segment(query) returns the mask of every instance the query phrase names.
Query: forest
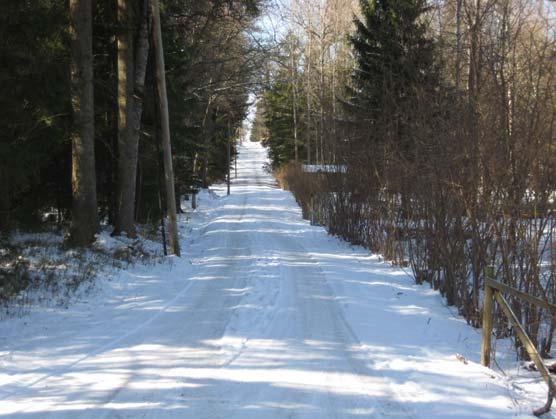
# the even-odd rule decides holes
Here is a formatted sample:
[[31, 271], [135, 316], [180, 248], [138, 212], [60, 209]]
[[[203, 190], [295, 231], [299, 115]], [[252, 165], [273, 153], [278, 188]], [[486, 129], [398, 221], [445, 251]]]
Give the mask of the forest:
[[[515, 288], [548, 301], [556, 301], [556, 203], [556, 9], [551, 2], [512, 0], [400, 1], [297, 0], [289, 8], [291, 26], [282, 42], [280, 64], [271, 66], [266, 75], [269, 81], [259, 98], [252, 134], [268, 145], [270, 157], [280, 182], [294, 193], [306, 216], [349, 242], [363, 246], [397, 264], [410, 267], [417, 283], [429, 283], [475, 327], [480, 327], [482, 316], [482, 292], [486, 272]], [[513, 298], [512, 305], [541, 354], [549, 354], [556, 324], [549, 311]], [[505, 316], [499, 315], [495, 330], [500, 338], [510, 333]], [[520, 354], [528, 357], [520, 343], [515, 342]]]
[[[72, 1], [68, 3], [52, 0], [24, 1], [4, 1], [4, 13], [0, 24], [1, 94], [0, 186], [0, 230], [4, 236], [16, 229], [36, 229], [51, 225], [70, 230], [69, 241], [78, 246], [90, 245], [100, 224], [113, 226], [113, 233], [135, 236], [135, 223], [156, 223], [166, 211], [165, 182], [159, 105], [153, 31], [153, 1]], [[249, 30], [260, 12], [258, 0], [203, 1], [171, 0], [160, 4], [163, 48], [175, 193], [178, 211], [180, 198], [222, 177], [227, 171], [227, 143], [234, 144], [248, 107], [248, 95], [253, 88], [265, 47]]]
[[[281, 188], [290, 191], [309, 223], [409, 273], [415, 285], [430, 287], [475, 330], [485, 325], [485, 291], [494, 280], [527, 298], [509, 297], [509, 306], [540, 356], [550, 358], [556, 325], [556, 241], [556, 2], [549, 0], [4, 0], [0, 27], [0, 305], [10, 301], [30, 285], [29, 274], [37, 263], [17, 238], [24, 234], [57, 234], [59, 251], [93, 251], [101, 234], [121, 239], [130, 249], [146, 239], [164, 242], [164, 254], [182, 255], [188, 226], [199, 196], [208, 199], [210, 187], [229, 180], [237, 167], [237, 159], [245, 142], [264, 145], [270, 163], [264, 166]], [[495, 339], [514, 338], [516, 333], [501, 304], [496, 304], [491, 329]], [[530, 360], [530, 348], [519, 339], [512, 340], [518, 359]], [[254, 188], [265, 191], [258, 171]]]

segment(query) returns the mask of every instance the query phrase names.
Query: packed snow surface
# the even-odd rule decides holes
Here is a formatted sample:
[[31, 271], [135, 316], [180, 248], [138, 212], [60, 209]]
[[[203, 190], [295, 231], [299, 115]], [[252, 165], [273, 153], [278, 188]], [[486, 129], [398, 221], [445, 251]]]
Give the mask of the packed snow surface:
[[183, 256], [155, 266], [138, 265], [99, 280], [99, 291], [67, 308], [45, 308], [18, 319], [9, 319], [0, 323], [0, 416], [18, 418], [291, 418], [491, 418], [530, 417], [531, 399], [505, 377], [479, 365], [480, 334], [444, 306], [438, 293], [412, 283], [411, 277], [358, 247], [348, 245], [302, 219], [300, 210], [290, 192], [280, 190], [265, 169], [266, 151], [257, 143], [248, 143], [240, 148], [237, 178], [233, 179], [231, 197], [221, 188], [200, 195], [199, 209], [180, 220]]

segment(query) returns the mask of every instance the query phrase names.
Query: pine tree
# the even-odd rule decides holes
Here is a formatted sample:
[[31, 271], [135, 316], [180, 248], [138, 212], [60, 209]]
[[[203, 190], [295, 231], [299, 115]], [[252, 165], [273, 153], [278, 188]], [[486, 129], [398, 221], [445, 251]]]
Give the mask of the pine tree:
[[0, 18], [0, 94], [0, 170], [0, 234], [8, 234], [12, 228], [36, 227], [42, 223], [44, 208], [55, 208], [62, 211], [70, 206], [71, 191], [69, 179], [70, 169], [70, 150], [68, 138], [69, 79], [68, 74], [68, 41], [67, 37], [68, 17], [67, 4], [48, 0], [38, 0], [31, 2], [22, 2], [18, 0], [7, 0], [2, 3], [3, 12]]
[[134, 77], [134, 31], [137, 19], [134, 3], [129, 0], [117, 0], [116, 4], [118, 19], [117, 44], [117, 67], [118, 83], [117, 90], [118, 112], [118, 176], [117, 215], [115, 225], [115, 235], [125, 232], [131, 237], [135, 236], [134, 218], [136, 182], [138, 139], [132, 130]]
[[87, 245], [93, 241], [98, 228], [95, 161], [94, 146], [94, 111], [93, 78], [92, 23], [92, 4], [90, 0], [70, 0], [70, 32], [72, 40], [71, 82], [71, 97], [74, 125], [71, 136], [72, 144], [72, 186], [73, 196], [71, 238], [72, 243], [78, 245]]
[[[144, 89], [148, 58], [150, 46], [148, 29], [150, 25], [150, 8], [148, 0], [144, 0], [140, 19], [135, 19], [135, 11], [132, 3], [127, 0], [118, 0], [118, 9], [121, 20], [120, 35], [118, 39], [118, 120], [119, 124], [118, 135], [118, 207], [114, 234], [120, 234], [125, 231], [131, 237], [135, 236], [135, 211], [137, 183], [138, 151], [143, 105]], [[139, 27], [136, 45], [133, 49], [133, 37], [135, 26]]]

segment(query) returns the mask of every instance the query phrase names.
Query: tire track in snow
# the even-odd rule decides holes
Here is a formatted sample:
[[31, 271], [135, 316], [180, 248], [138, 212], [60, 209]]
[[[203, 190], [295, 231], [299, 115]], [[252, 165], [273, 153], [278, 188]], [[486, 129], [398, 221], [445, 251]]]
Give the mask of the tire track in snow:
[[[302, 302], [307, 299], [307, 295], [318, 294], [325, 298], [324, 306], [328, 311], [327, 316], [331, 321], [332, 327], [331, 332], [335, 343], [341, 346], [339, 350], [343, 355], [343, 359], [349, 364], [354, 375], [364, 388], [373, 384], [365, 381], [365, 377], [374, 377], [378, 376], [388, 383], [390, 395], [400, 399], [399, 393], [393, 388], [387, 377], [366, 365], [364, 361], [353, 356], [354, 351], [364, 356], [371, 361], [372, 355], [363, 346], [360, 340], [345, 318], [342, 308], [336, 303], [336, 296], [327, 281], [326, 276], [318, 262], [302, 245], [286, 235], [280, 236], [285, 243], [278, 244], [277, 248], [287, 249], [289, 254], [287, 262], [295, 269], [295, 265], [302, 266], [309, 265], [313, 278], [309, 279], [309, 285], [307, 279], [308, 275], [297, 275], [294, 282], [296, 306], [304, 309], [303, 316], [305, 327], [310, 322], [309, 331], [314, 333], [319, 324], [324, 324], [322, 311], [318, 313]], [[375, 400], [380, 408], [380, 417], [386, 417], [418, 418], [416, 413], [391, 397], [389, 401], [385, 403]], [[324, 371], [326, 376], [331, 378], [324, 381], [328, 382], [328, 400], [334, 406], [333, 396], [334, 390], [339, 384], [333, 382], [333, 368], [328, 368]], [[282, 281], [291, 280], [291, 273], [287, 273], [281, 268]], [[326, 335], [328, 331], [322, 329], [321, 333]], [[301, 283], [302, 289], [298, 289]], [[330, 412], [338, 411], [334, 409]]]
[[[251, 233], [253, 241], [249, 244], [258, 249], [271, 248], [270, 254], [260, 256], [278, 262], [280, 275], [278, 291], [267, 306], [258, 316], [256, 331], [269, 340], [282, 340], [288, 338], [290, 330], [283, 330], [284, 323], [278, 312], [289, 304], [294, 308], [301, 312], [303, 325], [297, 337], [299, 342], [310, 339], [312, 334], [326, 334], [330, 335], [336, 356], [347, 366], [362, 388], [367, 388], [374, 384], [364, 379], [367, 377], [379, 377], [389, 384], [389, 401], [382, 402], [370, 396], [361, 401], [359, 406], [351, 406], [356, 409], [371, 403], [380, 417], [393, 417], [414, 418], [416, 414], [394, 399], [400, 397], [391, 386], [386, 377], [366, 365], [365, 361], [371, 358], [367, 350], [363, 349], [360, 340], [345, 318], [342, 310], [335, 301], [335, 297], [319, 264], [296, 239], [283, 234]], [[328, 417], [339, 417], [342, 407], [336, 405], [335, 401], [339, 384], [336, 375], [335, 360], [326, 362], [320, 370], [314, 372], [322, 375], [322, 381], [325, 385], [327, 394], [321, 415]], [[257, 356], [258, 347], [250, 347], [250, 338], [246, 337], [241, 343], [239, 349], [219, 368], [225, 368], [230, 366], [243, 356]], [[253, 185], [268, 193], [279, 188], [275, 183], [262, 182], [257, 170]], [[292, 392], [284, 389], [284, 397], [290, 403], [301, 404], [306, 396], [299, 392]], [[326, 302], [315, 305], [309, 305], [305, 296], [315, 294], [326, 298]], [[245, 198], [242, 203], [242, 214], [244, 214], [249, 204]], [[297, 413], [287, 408], [288, 417], [297, 417]], [[258, 392], [265, 392], [265, 387], [258, 387]], [[264, 397], [248, 395], [255, 399], [264, 398]], [[353, 355], [356, 354], [365, 359], [358, 359]], [[216, 413], [218, 409], [211, 409], [211, 413]], [[298, 270], [296, 265], [304, 267]], [[288, 327], [295, 327], [292, 323]], [[318, 309], [324, 307], [324, 311]]]
[[[52, 371], [39, 377], [28, 383], [15, 382], [10, 385], [18, 388], [12, 391], [6, 390], [0, 397], [0, 401], [5, 400], [10, 397], [27, 393], [36, 386], [49, 380], [50, 379], [63, 377], [84, 362], [102, 353], [115, 348], [118, 345], [135, 336], [141, 331], [152, 324], [162, 316], [190, 291], [195, 282], [188, 280], [185, 286], [164, 306], [157, 312], [147, 319], [139, 324], [129, 331], [118, 337], [88, 352], [76, 360], [66, 365], [56, 368]], [[105, 405], [113, 401], [124, 388], [122, 385], [109, 392], [109, 396], [101, 402], [95, 403], [100, 406]], [[210, 220], [204, 227], [202, 231], [202, 236], [206, 235], [206, 231], [214, 220]], [[129, 383], [138, 373], [137, 371], [126, 378], [126, 383]], [[35, 374], [44, 368], [37, 368], [26, 372], [28, 374]], [[240, 220], [244, 217], [245, 211], [245, 198], [243, 208], [241, 215]], [[24, 412], [28, 409], [21, 409], [20, 413]]]
[[[149, 318], [121, 336], [87, 353], [78, 359], [67, 365], [58, 367], [51, 372], [43, 375], [29, 383], [22, 383], [21, 387], [14, 391], [7, 391], [4, 395], [0, 396], [0, 401], [29, 390], [35, 386], [51, 378], [63, 376], [68, 373], [77, 366], [83, 362], [101, 353], [112, 349], [117, 345], [135, 335], [140, 331], [148, 326], [158, 319], [174, 306], [176, 302], [182, 298], [189, 290], [193, 286], [193, 282], [188, 281], [186, 285], [181, 291], [156, 313]], [[29, 374], [36, 373], [44, 368], [38, 368], [27, 372]], [[16, 382], [11, 385], [17, 386], [19, 383]]]

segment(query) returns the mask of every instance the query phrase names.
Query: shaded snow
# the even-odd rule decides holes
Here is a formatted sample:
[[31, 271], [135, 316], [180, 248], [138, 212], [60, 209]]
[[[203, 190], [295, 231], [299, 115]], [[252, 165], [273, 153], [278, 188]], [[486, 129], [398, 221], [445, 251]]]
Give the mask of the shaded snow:
[[258, 143], [248, 143], [240, 148], [237, 179], [233, 179], [232, 195], [226, 198], [224, 186], [214, 189], [219, 196], [202, 191], [198, 210], [180, 224], [184, 256], [161, 265], [132, 267], [102, 281], [99, 293], [66, 309], [47, 310], [0, 323], [0, 416], [23, 418], [127, 417], [172, 418], [327, 418], [392, 417], [407, 418], [486, 418], [531, 417], [530, 411], [544, 402], [543, 386], [530, 376], [520, 376], [521, 382], [512, 381], [479, 365], [480, 334], [446, 308], [438, 294], [425, 287], [415, 285], [405, 271], [393, 268], [361, 249], [344, 243], [302, 219], [301, 212], [290, 193], [277, 188], [271, 176], [263, 170], [267, 155]]
[[42, 312], [49, 307], [65, 307], [81, 299], [88, 299], [96, 290], [98, 284], [97, 277], [110, 277], [114, 271], [135, 263], [154, 264], [163, 260], [162, 244], [146, 238], [144, 232], [139, 229], [140, 239], [133, 239], [126, 236], [111, 237], [110, 233], [112, 229], [105, 225], [96, 236], [96, 239], [90, 248], [71, 248], [64, 245], [65, 238], [62, 231], [38, 232], [14, 232], [7, 241], [9, 248], [0, 250], [0, 274], [13, 276], [12, 281], [20, 281], [21, 290], [12, 289], [8, 286], [6, 292], [0, 286], [0, 320], [29, 314], [35, 311]]

